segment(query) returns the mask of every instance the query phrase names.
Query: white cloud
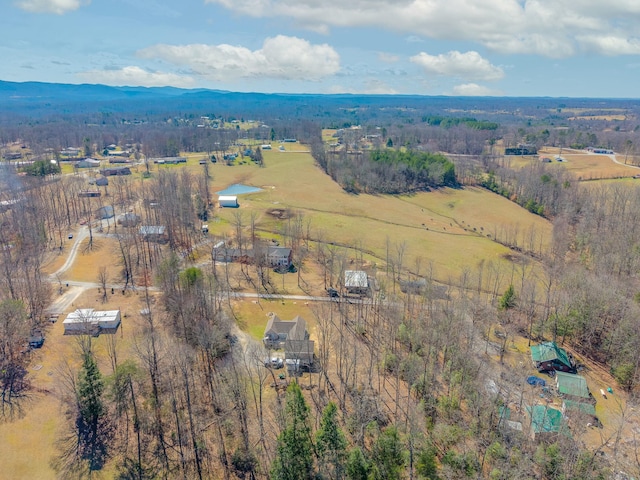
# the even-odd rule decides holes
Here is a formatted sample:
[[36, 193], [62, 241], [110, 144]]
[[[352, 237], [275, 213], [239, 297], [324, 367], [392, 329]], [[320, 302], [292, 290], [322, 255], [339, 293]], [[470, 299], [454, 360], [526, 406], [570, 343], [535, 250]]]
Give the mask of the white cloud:
[[600, 36], [583, 36], [579, 37], [582, 43], [589, 46], [589, 50], [602, 55], [612, 56], [617, 55], [636, 55], [640, 54], [640, 39], [636, 38], [631, 39], [613, 35], [602, 35]]
[[504, 71], [500, 68], [492, 64], [478, 53], [474, 51], [462, 53], [458, 51], [451, 51], [447, 53], [435, 56], [422, 52], [410, 58], [410, 61], [422, 67], [426, 73], [452, 77], [457, 77], [469, 80], [481, 80], [485, 81], [498, 80], [504, 77]]
[[82, 72], [78, 74], [84, 81], [116, 86], [143, 86], [147, 87], [162, 86], [170, 86], [187, 88], [195, 86], [195, 81], [192, 77], [162, 72], [152, 72], [141, 68], [137, 66], [129, 66], [118, 69], [93, 70]]
[[91, 0], [22, 0], [15, 3], [18, 7], [26, 11], [34, 13], [52, 13], [60, 15], [70, 11], [74, 11], [83, 5], [88, 4]]
[[399, 61], [400, 57], [396, 55], [384, 52], [378, 52], [378, 56], [377, 54], [379, 60], [385, 63], [395, 63]]
[[316, 80], [336, 74], [340, 67], [340, 58], [336, 51], [328, 44], [314, 45], [303, 39], [279, 35], [265, 40], [261, 49], [253, 51], [245, 47], [224, 44], [218, 45], [193, 44], [187, 45], [174, 45], [158, 44], [139, 51], [138, 55], [144, 58], [157, 58], [173, 64], [190, 68], [194, 73], [216, 80], [251, 77], [285, 79]]
[[[640, 2], [633, 0], [504, 0], [355, 0], [348, 2], [341, 0], [205, 0], [205, 2], [218, 4], [238, 13], [254, 17], [290, 18], [301, 26], [325, 33], [331, 27], [355, 27], [362, 26], [383, 28], [403, 34], [408, 41], [430, 38], [476, 42], [495, 51], [510, 54], [520, 53], [535, 54], [555, 58], [562, 58], [581, 52], [591, 52], [609, 55], [637, 54], [637, 26], [640, 21]], [[614, 32], [615, 41], [605, 39]], [[601, 40], [593, 42], [593, 36]]]
[[473, 83], [463, 84], [454, 86], [452, 94], [456, 96], [498, 96], [503, 94], [496, 90], [491, 89], [485, 86], [480, 85]]

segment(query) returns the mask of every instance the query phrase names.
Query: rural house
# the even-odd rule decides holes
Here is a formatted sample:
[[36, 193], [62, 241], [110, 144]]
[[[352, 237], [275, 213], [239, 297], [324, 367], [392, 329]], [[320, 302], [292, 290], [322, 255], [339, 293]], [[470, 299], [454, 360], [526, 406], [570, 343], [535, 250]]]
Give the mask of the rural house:
[[576, 373], [576, 366], [572, 356], [563, 349], [557, 346], [556, 342], [545, 342], [530, 347], [532, 359], [535, 366], [540, 372], [551, 371], [558, 371], [572, 373]]
[[68, 315], [63, 322], [64, 330], [64, 334], [85, 334], [98, 335], [101, 333], [115, 333], [120, 325], [121, 319], [120, 310], [102, 311], [97, 311], [91, 308], [86, 309], [78, 309]]
[[290, 248], [283, 247], [269, 246], [265, 248], [257, 248], [256, 250], [249, 248], [244, 249], [232, 248], [223, 246], [213, 248], [213, 257], [215, 261], [227, 262], [254, 263], [257, 255], [264, 260], [265, 264], [277, 268], [289, 268], [292, 262], [292, 252]]
[[168, 238], [165, 226], [141, 226], [139, 230], [140, 235], [142, 236], [143, 240], [151, 242], [162, 243], [168, 241]]
[[302, 317], [296, 316], [292, 321], [282, 321], [276, 314], [272, 314], [266, 326], [263, 341], [265, 347], [269, 349], [280, 348], [284, 348], [285, 360], [289, 366], [293, 366], [296, 370], [301, 367], [308, 367], [314, 364], [314, 341], [309, 340], [309, 334], [306, 329], [306, 322]]
[[98, 160], [90, 158], [86, 158], [86, 159], [79, 161], [74, 164], [74, 168], [94, 168], [99, 167], [101, 162]]
[[267, 246], [266, 258], [267, 262], [270, 266], [275, 267], [289, 268], [292, 262], [292, 251], [290, 248], [277, 246]]
[[105, 205], [97, 209], [95, 215], [97, 219], [108, 219], [114, 217], [114, 210], [113, 206], [109, 205]]
[[368, 293], [369, 287], [368, 278], [366, 272], [362, 271], [346, 270], [344, 273], [344, 285], [346, 290], [348, 294], [355, 294], [360, 295]]
[[139, 224], [141, 220], [140, 216], [136, 214], [131, 212], [127, 212], [121, 216], [118, 220], [118, 224], [122, 225], [124, 227], [134, 227]]
[[131, 175], [131, 171], [129, 167], [114, 167], [112, 168], [108, 168], [100, 170], [100, 173], [104, 176], [112, 176]]

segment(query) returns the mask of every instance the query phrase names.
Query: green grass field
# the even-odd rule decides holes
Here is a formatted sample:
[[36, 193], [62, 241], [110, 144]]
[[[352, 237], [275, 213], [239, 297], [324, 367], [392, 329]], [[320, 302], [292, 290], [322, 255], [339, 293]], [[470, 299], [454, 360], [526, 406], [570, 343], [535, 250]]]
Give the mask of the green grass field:
[[386, 259], [387, 240], [391, 245], [406, 244], [405, 266], [412, 266], [419, 257], [423, 266], [432, 261], [437, 277], [443, 280], [457, 276], [463, 267], [474, 268], [481, 260], [498, 262], [508, 269], [508, 263], [503, 257], [510, 251], [487, 237], [503, 230], [518, 230], [523, 239], [533, 227], [543, 245], [547, 244], [551, 229], [550, 223], [540, 217], [529, 213], [512, 202], [479, 188], [447, 189], [404, 196], [351, 195], [345, 192], [316, 166], [309, 154], [266, 151], [264, 155], [266, 169], [248, 165], [229, 167], [216, 164], [210, 171], [214, 178], [214, 192], [236, 182], [263, 188], [262, 192], [239, 196], [240, 209], [221, 209], [216, 212], [223, 219], [211, 233], [215, 234], [230, 226], [238, 212], [242, 214], [247, 225], [252, 211], [256, 212], [259, 228], [278, 232], [283, 221], [272, 218], [267, 212], [275, 208], [286, 208], [302, 214], [311, 221], [312, 236], [340, 245], [360, 245], [380, 261]]

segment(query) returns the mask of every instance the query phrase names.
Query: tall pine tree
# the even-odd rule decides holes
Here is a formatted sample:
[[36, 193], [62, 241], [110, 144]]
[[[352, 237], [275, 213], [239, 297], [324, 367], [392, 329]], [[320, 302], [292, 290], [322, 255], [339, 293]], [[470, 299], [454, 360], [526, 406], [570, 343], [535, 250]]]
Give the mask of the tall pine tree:
[[77, 386], [77, 415], [76, 422], [78, 446], [78, 453], [82, 459], [88, 461], [90, 470], [100, 469], [107, 457], [107, 448], [110, 431], [107, 414], [107, 410], [103, 400], [104, 382], [94, 357], [91, 353], [87, 351], [84, 355], [82, 368], [79, 375]]
[[285, 426], [278, 438], [276, 457], [271, 467], [271, 480], [303, 480], [312, 478], [313, 468], [311, 430], [308, 420], [309, 410], [298, 384], [293, 382], [287, 389], [285, 413]]
[[371, 457], [372, 459], [372, 473], [371, 477], [375, 480], [396, 480], [401, 478], [402, 473], [404, 466], [404, 455], [402, 445], [397, 428], [392, 425], [381, 432], [372, 447]]
[[325, 476], [333, 480], [343, 479], [345, 474], [346, 451], [347, 443], [344, 435], [337, 422], [337, 408], [334, 402], [330, 402], [325, 408], [322, 416], [320, 428], [316, 434], [316, 447], [319, 463], [320, 472]]

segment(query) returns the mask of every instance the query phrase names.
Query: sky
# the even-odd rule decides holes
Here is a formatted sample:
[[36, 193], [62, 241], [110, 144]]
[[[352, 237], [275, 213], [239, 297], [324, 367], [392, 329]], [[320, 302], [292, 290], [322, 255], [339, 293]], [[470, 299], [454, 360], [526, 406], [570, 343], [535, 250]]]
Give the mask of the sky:
[[640, 73], [640, 0], [217, 0], [0, 0], [0, 80], [103, 84], [117, 86], [166, 86], [220, 89], [240, 92], [389, 94], [638, 98], [640, 91], [637, 78]]

